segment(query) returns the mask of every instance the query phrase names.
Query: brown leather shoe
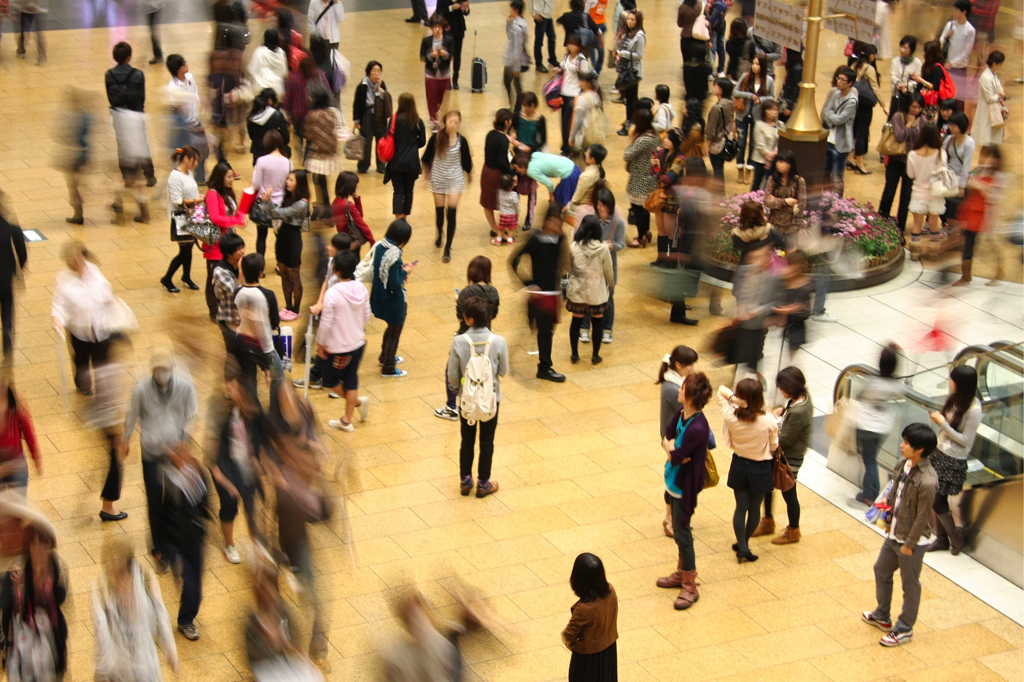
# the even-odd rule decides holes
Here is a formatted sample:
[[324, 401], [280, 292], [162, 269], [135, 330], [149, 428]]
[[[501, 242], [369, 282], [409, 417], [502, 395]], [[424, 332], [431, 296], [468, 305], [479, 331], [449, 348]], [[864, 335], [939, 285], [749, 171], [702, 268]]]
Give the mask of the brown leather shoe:
[[801, 531], [787, 526], [780, 535], [772, 539], [772, 544], [777, 545], [784, 545], [799, 542], [801, 538]]
[[680, 592], [674, 601], [674, 608], [677, 610], [686, 610], [699, 600], [699, 593], [697, 589], [696, 576], [696, 571], [682, 571], [682, 584]]
[[656, 584], [658, 588], [675, 588], [683, 586], [683, 578], [682, 561], [681, 557], [678, 561], [676, 571], [670, 575], [662, 578], [657, 579]]
[[672, 526], [668, 520], [663, 520], [662, 524], [663, 526], [664, 532], [667, 537], [674, 538], [674, 531]]
[[771, 517], [763, 517], [760, 522], [752, 537], [756, 537], [774, 534], [776, 530], [774, 519]]

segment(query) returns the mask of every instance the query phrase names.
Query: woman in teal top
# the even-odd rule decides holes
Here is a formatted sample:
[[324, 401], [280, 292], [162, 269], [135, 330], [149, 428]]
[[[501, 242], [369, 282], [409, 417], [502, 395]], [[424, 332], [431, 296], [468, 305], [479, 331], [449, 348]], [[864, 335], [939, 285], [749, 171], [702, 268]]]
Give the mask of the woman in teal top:
[[[520, 153], [513, 159], [512, 166], [514, 171], [521, 177], [525, 175], [546, 187], [549, 192], [549, 200], [557, 202], [561, 206], [566, 206], [570, 202], [575, 191], [580, 173], [579, 167], [568, 157], [540, 152], [535, 152], [531, 154]], [[558, 177], [560, 181], [557, 189], [551, 180]]]

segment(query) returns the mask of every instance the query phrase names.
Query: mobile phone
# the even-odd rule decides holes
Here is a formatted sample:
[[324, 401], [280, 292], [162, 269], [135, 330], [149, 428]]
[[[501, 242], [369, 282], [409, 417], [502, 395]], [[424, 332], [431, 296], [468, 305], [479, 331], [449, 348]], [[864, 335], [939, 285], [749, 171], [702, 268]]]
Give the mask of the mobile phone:
[[412, 266], [416, 266], [421, 261], [418, 259], [409, 264]]

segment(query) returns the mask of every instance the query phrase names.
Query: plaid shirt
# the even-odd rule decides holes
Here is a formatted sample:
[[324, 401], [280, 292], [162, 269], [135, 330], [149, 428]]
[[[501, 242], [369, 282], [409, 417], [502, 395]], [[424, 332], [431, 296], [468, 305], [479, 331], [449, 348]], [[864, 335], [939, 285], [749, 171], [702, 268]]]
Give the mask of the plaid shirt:
[[237, 270], [233, 268], [225, 261], [221, 261], [215, 268], [213, 272], [215, 294], [218, 302], [216, 318], [218, 322], [222, 322], [232, 329], [237, 329], [240, 323], [240, 319], [235, 302], [234, 296], [239, 287]]

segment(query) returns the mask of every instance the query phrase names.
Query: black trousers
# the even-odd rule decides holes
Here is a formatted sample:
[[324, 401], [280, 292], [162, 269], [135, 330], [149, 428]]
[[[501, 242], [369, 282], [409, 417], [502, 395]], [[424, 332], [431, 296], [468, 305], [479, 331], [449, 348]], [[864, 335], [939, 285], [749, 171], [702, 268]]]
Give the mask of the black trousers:
[[203, 548], [202, 540], [198, 540], [195, 544], [187, 547], [179, 547], [173, 544], [165, 544], [163, 551], [163, 558], [172, 561], [180, 556], [181, 562], [182, 589], [177, 619], [178, 625], [188, 625], [193, 623], [199, 609], [202, 597]]
[[429, 17], [426, 7], [425, 0], [411, 0], [411, 3], [414, 17], [422, 21], [426, 21]]
[[[380, 136], [374, 134], [374, 116], [372, 108], [367, 110], [361, 122], [360, 133], [364, 138], [366, 145], [363, 158], [357, 162], [357, 171], [361, 173], [366, 173], [369, 169], [371, 160], [376, 153], [376, 146], [374, 143], [374, 137], [379, 140]], [[383, 173], [384, 169], [384, 164], [377, 156], [376, 161], [376, 167], [379, 173]]]
[[562, 142], [561, 153], [564, 155], [570, 155], [572, 151], [570, 136], [575, 97], [564, 97], [561, 112], [561, 124]]
[[42, 19], [39, 14], [26, 12], [20, 12], [20, 31], [17, 50], [18, 55], [26, 55], [26, 33], [33, 32], [36, 34], [38, 56], [39, 60], [45, 60], [45, 46], [42, 29]]
[[147, 18], [150, 29], [153, 55], [153, 59], [162, 59], [163, 55], [157, 30], [159, 19], [160, 10], [158, 9], [147, 14]]
[[90, 369], [90, 360], [93, 367], [98, 367], [107, 362], [111, 342], [110, 338], [96, 342], [86, 341], [78, 338], [70, 333], [71, 344], [73, 352], [73, 362], [75, 367], [74, 380], [76, 387], [80, 392], [86, 392], [92, 390], [92, 381]]
[[192, 254], [195, 241], [191, 240], [185, 242], [178, 242], [179, 252], [170, 263], [165, 278], [169, 283], [180, 266], [182, 270], [182, 280], [191, 280], [190, 276], [192, 260]]
[[[788, 491], [781, 492], [783, 498], [786, 503], [787, 507], [788, 527], [795, 529], [799, 528], [801, 510], [797, 494], [797, 486], [795, 486]], [[773, 517], [773, 492], [768, 493], [765, 497], [764, 504], [764, 513], [765, 517]]]
[[213, 272], [220, 261], [209, 259], [205, 259], [206, 265], [207, 277], [205, 287], [205, 295], [206, 303], [208, 307], [209, 315], [215, 319], [218, 306], [214, 285], [214, 277]]
[[119, 444], [119, 439], [117, 435], [113, 434], [107, 435], [109, 448], [110, 460], [108, 473], [101, 494], [102, 499], [110, 501], [116, 501], [120, 499], [123, 475], [123, 468], [118, 454]]
[[548, 63], [553, 65], [558, 64], [558, 60], [556, 56], [555, 47], [556, 37], [553, 18], [547, 18], [540, 21], [535, 21], [535, 29], [534, 54], [535, 64], [539, 66], [543, 64], [543, 46], [544, 36], [547, 35], [548, 45]]
[[[520, 101], [522, 97], [522, 92], [521, 77], [514, 74], [513, 72], [506, 68], [503, 73], [503, 82], [509, 101], [510, 108], [514, 110], [518, 110]], [[516, 92], [513, 97], [513, 90]]]
[[682, 569], [686, 571], [696, 571], [695, 560], [695, 553], [690, 519], [684, 509], [681, 498], [671, 497], [671, 505], [673, 533], [679, 552], [679, 556], [682, 563]]
[[906, 226], [913, 181], [906, 175], [906, 158], [889, 156], [886, 167], [885, 183], [879, 207], [879, 214], [890, 218], [892, 206], [899, 184], [899, 199], [897, 209], [897, 225], [902, 232]]
[[624, 103], [626, 110], [626, 125], [629, 126], [631, 124], [636, 105], [638, 101], [638, 91], [639, 83], [634, 83], [619, 90], [620, 95]]
[[412, 209], [415, 183], [418, 177], [418, 173], [404, 172], [391, 172], [391, 180], [393, 187], [393, 208], [392, 213], [396, 215], [410, 215]]
[[553, 341], [553, 333], [555, 324], [555, 320], [551, 317], [543, 313], [539, 313], [534, 318], [537, 328], [538, 360], [538, 370], [549, 369], [553, 366], [551, 357]]
[[156, 458], [147, 459], [146, 454], [142, 454], [142, 462], [143, 482], [147, 498], [147, 511], [154, 554], [155, 553], [164, 551], [161, 501], [162, 487], [160, 472], [160, 460]]
[[266, 249], [266, 244], [269, 226], [257, 225], [256, 227], [257, 231], [256, 250], [260, 255], [265, 255]]
[[9, 356], [13, 350], [13, 329], [14, 307], [12, 277], [7, 276], [5, 277], [0, 277], [0, 320], [2, 320], [3, 350], [5, 356]]
[[453, 34], [452, 65], [452, 73], [453, 81], [457, 84], [461, 68], [462, 58], [462, 51], [465, 35], [459, 35], [457, 36]]
[[398, 324], [389, 324], [386, 329], [382, 337], [381, 353], [379, 357], [379, 362], [382, 366], [382, 373], [387, 374], [395, 372], [395, 359], [399, 344], [401, 333], [404, 325]]
[[479, 446], [478, 477], [479, 481], [489, 481], [490, 477], [494, 446], [494, 436], [498, 422], [500, 407], [499, 403], [494, 416], [491, 420], [470, 425], [460, 414], [461, 439], [460, 456], [460, 475], [464, 477], [471, 476], [474, 457], [474, 447], [478, 429], [479, 431]]

